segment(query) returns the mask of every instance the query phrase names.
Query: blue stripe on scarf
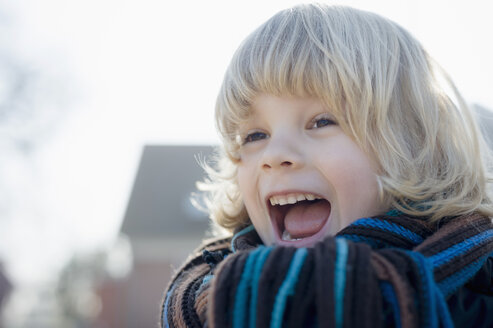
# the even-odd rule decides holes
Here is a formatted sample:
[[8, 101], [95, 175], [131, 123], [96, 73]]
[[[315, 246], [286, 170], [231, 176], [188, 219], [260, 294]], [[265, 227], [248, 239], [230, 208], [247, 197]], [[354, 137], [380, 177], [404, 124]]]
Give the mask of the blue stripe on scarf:
[[336, 258], [335, 267], [334, 284], [335, 318], [336, 328], [339, 328], [343, 326], [344, 295], [345, 286], [346, 282], [346, 268], [348, 253], [348, 246], [346, 240], [343, 238], [336, 238]]
[[306, 248], [298, 248], [295, 253], [292, 260], [286, 276], [278, 292], [275, 300], [273, 312], [272, 314], [270, 328], [280, 328], [282, 325], [282, 323], [285, 307], [287, 301], [287, 297], [293, 294], [298, 278], [298, 276], [308, 252]]
[[483, 265], [489, 256], [493, 254], [488, 255], [488, 254], [473, 262], [459, 271], [448, 277], [439, 282], [438, 285], [444, 296], [447, 297], [451, 294], [460, 286], [461, 286], [473, 276], [477, 273], [477, 272]]
[[246, 311], [246, 307], [248, 296], [248, 287], [250, 283], [253, 272], [253, 268], [258, 255], [262, 252], [262, 248], [260, 247], [255, 250], [249, 254], [245, 265], [243, 271], [240, 281], [237, 288], [233, 313], [234, 313], [233, 320], [233, 328], [241, 328], [245, 327]]
[[395, 327], [399, 328], [401, 327], [400, 316], [400, 311], [398, 301], [396, 297], [395, 292], [392, 285], [389, 282], [383, 281], [379, 283], [382, 294], [384, 298], [391, 306], [393, 311], [392, 312], [394, 320]]
[[368, 218], [364, 218], [356, 221], [351, 224], [353, 226], [362, 226], [374, 228], [377, 228], [381, 230], [397, 234], [411, 241], [416, 244], [423, 242], [423, 237], [404, 227], [385, 220]]
[[493, 230], [488, 230], [469, 238], [463, 241], [448, 248], [441, 252], [428, 258], [433, 262], [433, 267], [438, 267], [450, 261], [455, 257], [462, 255], [470, 249], [487, 240], [493, 237]]
[[263, 266], [268, 256], [272, 250], [272, 247], [262, 247], [262, 252], [258, 255], [253, 272], [252, 280], [251, 285], [250, 311], [250, 328], [256, 328], [256, 312], [258, 292], [258, 285]]
[[389, 210], [389, 211], [385, 213], [385, 215], [390, 216], [397, 217], [402, 215], [404, 213], [399, 210], [395, 209], [393, 209]]
[[392, 246], [391, 245], [380, 240], [379, 239], [365, 236], [362, 236], [354, 234], [347, 234], [345, 233], [341, 235], [346, 239], [355, 242], [362, 242], [368, 244], [371, 248], [376, 249], [388, 247]]
[[435, 289], [434, 293], [437, 299], [438, 310], [438, 314], [441, 320], [440, 321], [441, 323], [441, 327], [446, 328], [454, 328], [454, 324], [452, 320], [450, 312], [446, 301], [441, 291], [436, 284], [432, 287]]
[[419, 299], [421, 304], [420, 308], [425, 312], [422, 315], [424, 321], [423, 323], [423, 327], [428, 328], [428, 327], [435, 328], [438, 326], [438, 318], [436, 315], [436, 298], [434, 294], [435, 288], [436, 288], [433, 273], [431, 262], [427, 259], [421, 254], [416, 252], [408, 251], [406, 252], [416, 264], [419, 270], [419, 275], [421, 287], [423, 294]]
[[163, 326], [161, 327], [165, 328], [169, 328], [169, 324], [167, 319], [169, 302], [170, 296], [173, 292], [175, 288], [175, 286], [174, 285], [166, 295], [165, 303], [163, 308], [161, 322], [162, 320]]
[[213, 275], [212, 274], [208, 274], [203, 277], [202, 282], [198, 289], [195, 292], [195, 297], [197, 297], [203, 290], [213, 277]]
[[408, 253], [418, 266], [419, 266], [422, 284], [422, 290], [424, 290], [426, 294], [420, 300], [421, 302], [425, 302], [429, 301], [429, 304], [425, 303], [424, 309], [426, 312], [424, 316], [427, 321], [425, 321], [424, 326], [434, 328], [439, 327], [450, 328], [454, 327], [447, 304], [441, 290], [437, 285], [434, 279], [433, 268], [432, 261], [428, 258], [424, 257], [421, 253], [409, 251]]
[[236, 250], [234, 247], [234, 243], [237, 238], [253, 230], [254, 230], [254, 226], [252, 225], [249, 226], [243, 229], [237, 233], [232, 237], [231, 244], [231, 248], [233, 252], [236, 252]]

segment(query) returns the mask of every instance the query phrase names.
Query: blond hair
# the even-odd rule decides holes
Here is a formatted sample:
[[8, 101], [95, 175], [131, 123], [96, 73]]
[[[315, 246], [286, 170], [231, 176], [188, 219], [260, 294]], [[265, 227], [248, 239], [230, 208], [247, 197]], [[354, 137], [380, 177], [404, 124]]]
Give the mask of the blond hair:
[[239, 144], [236, 139], [239, 125], [250, 115], [250, 105], [259, 93], [316, 97], [329, 109], [342, 129], [378, 164], [378, 179], [383, 200], [388, 205], [410, 215], [427, 216], [432, 220], [474, 212], [493, 215], [492, 202], [487, 190], [491, 182], [489, 152], [469, 108], [446, 73], [429, 56], [418, 41], [396, 23], [375, 14], [346, 7], [307, 4], [281, 11], [249, 35], [236, 52], [226, 72], [216, 105], [216, 123], [223, 140], [223, 146], [215, 169], [208, 167], [209, 179], [198, 187], [210, 193], [207, 204], [212, 220], [230, 231], [249, 221], [236, 180]]

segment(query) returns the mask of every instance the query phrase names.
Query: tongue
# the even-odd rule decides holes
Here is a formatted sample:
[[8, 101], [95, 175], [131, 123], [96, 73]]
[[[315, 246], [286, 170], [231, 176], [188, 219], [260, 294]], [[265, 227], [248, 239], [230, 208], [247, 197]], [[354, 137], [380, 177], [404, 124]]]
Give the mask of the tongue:
[[299, 203], [290, 208], [286, 214], [284, 222], [285, 230], [290, 234], [292, 238], [302, 238], [310, 236], [318, 232], [323, 226], [330, 214], [331, 210], [330, 202], [321, 200], [316, 202], [305, 202]]

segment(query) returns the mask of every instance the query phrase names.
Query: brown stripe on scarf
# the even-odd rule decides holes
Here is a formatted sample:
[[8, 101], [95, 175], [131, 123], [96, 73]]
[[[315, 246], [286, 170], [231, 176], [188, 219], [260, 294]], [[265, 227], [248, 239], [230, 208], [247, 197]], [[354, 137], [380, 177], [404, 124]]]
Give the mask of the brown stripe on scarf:
[[[485, 231], [489, 229], [493, 229], [493, 225], [490, 218], [477, 214], [473, 214], [468, 216], [463, 216], [451, 219], [432, 235], [424, 240], [421, 244], [417, 246], [414, 250], [421, 253], [427, 257], [440, 252], [454, 244], [464, 241], [466, 239], [475, 235], [479, 232]], [[471, 227], [475, 227], [475, 229], [464, 229], [468, 226]], [[443, 241], [447, 239], [447, 243]]]
[[272, 250], [263, 267], [263, 273], [260, 278], [258, 286], [258, 295], [263, 297], [257, 304], [257, 316], [256, 327], [262, 328], [265, 327], [270, 327], [270, 320], [273, 309], [275, 298], [279, 289], [285, 278], [294, 253], [296, 249], [291, 247], [277, 247]]
[[308, 316], [313, 316], [315, 315], [312, 301], [315, 291], [313, 280], [312, 281], [314, 266], [314, 256], [312, 253], [308, 253], [303, 266], [300, 272], [297, 285], [294, 294], [289, 301], [290, 303], [287, 307], [297, 310], [293, 311], [290, 311], [285, 314], [287, 326], [289, 328], [294, 328], [301, 327], [309, 320]]
[[191, 288], [196, 281], [202, 279], [202, 276], [206, 274], [210, 269], [207, 264], [202, 264], [194, 267], [187, 271], [187, 275], [183, 275], [183, 279], [180, 279], [176, 284], [175, 291], [169, 301], [169, 309], [170, 309], [168, 317], [169, 322], [174, 322], [178, 327], [183, 327], [189, 318], [190, 314], [188, 304], [187, 306], [188, 298]]
[[209, 312], [208, 310], [209, 324], [212, 327], [232, 327], [233, 312], [229, 311], [231, 309], [230, 302], [234, 302], [236, 291], [238, 278], [241, 276], [243, 268], [245, 264], [245, 258], [248, 257], [249, 252], [241, 252], [227, 256], [228, 260], [223, 262], [218, 266], [216, 274], [211, 286], [212, 290], [211, 296], [209, 300]]
[[417, 319], [415, 314], [414, 305], [412, 304], [413, 300], [412, 294], [409, 286], [401, 278], [395, 269], [394, 266], [381, 255], [375, 252], [371, 254], [371, 263], [379, 279], [389, 281], [393, 286], [396, 297], [398, 301], [400, 314], [401, 326], [403, 328], [408, 328], [417, 327]]
[[200, 322], [202, 322], [202, 323], [206, 322], [207, 309], [208, 299], [210, 292], [210, 288], [206, 286], [203, 291], [198, 294], [195, 303], [195, 310], [199, 318]]
[[348, 242], [350, 251], [355, 253], [354, 262], [359, 264], [353, 267], [354, 274], [354, 278], [353, 282], [347, 281], [346, 284], [353, 285], [355, 290], [365, 292], [361, 293], [354, 293], [359, 296], [354, 297], [350, 308], [355, 311], [346, 311], [352, 314], [351, 321], [347, 324], [356, 327], [362, 328], [369, 327], [374, 327], [376, 323], [383, 322], [382, 307], [382, 300], [380, 296], [379, 287], [376, 279], [374, 279], [374, 273], [372, 269], [370, 260], [371, 248], [365, 244]]
[[[192, 253], [180, 268], [175, 273], [168, 285], [167, 290], [170, 290], [171, 286], [175, 286], [175, 290], [170, 297], [168, 301], [168, 322], [178, 327], [184, 327], [183, 309], [181, 305], [183, 301], [187, 287], [195, 281], [197, 277], [201, 277], [210, 271], [210, 266], [203, 262], [202, 251], [205, 249], [211, 251], [228, 250], [230, 238], [218, 238], [216, 239], [206, 240], [202, 245], [192, 252]], [[163, 309], [167, 297], [164, 297], [160, 308]]]
[[322, 242], [318, 242], [314, 247], [314, 263], [315, 283], [317, 287], [315, 293], [315, 304], [319, 325], [321, 327], [335, 327], [334, 298], [334, 269], [335, 265], [334, 261], [327, 261], [331, 257], [327, 254], [334, 254], [336, 249], [335, 239], [331, 238]]
[[[420, 252], [426, 256], [430, 256], [442, 251], [453, 245], [457, 244], [479, 233], [493, 229], [493, 224], [490, 218], [476, 214], [469, 216], [452, 219], [438, 230], [435, 234], [431, 236], [413, 250]], [[489, 246], [483, 247], [472, 247], [468, 252], [460, 253], [458, 257], [454, 259], [454, 262], [459, 263], [464, 267], [476, 261], [483, 256], [493, 252], [493, 244]], [[440, 281], [456, 272], [458, 268], [456, 265], [443, 265], [434, 269], [434, 274], [435, 280]], [[474, 227], [474, 229], [469, 229], [465, 230], [464, 226]], [[476, 246], [480, 245], [479, 242]]]

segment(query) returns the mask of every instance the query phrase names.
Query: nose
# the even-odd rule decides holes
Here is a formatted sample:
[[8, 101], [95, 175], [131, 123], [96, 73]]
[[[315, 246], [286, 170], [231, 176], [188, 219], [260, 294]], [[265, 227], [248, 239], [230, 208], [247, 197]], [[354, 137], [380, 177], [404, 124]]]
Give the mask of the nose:
[[261, 164], [263, 169], [267, 170], [283, 168], [290, 168], [294, 169], [303, 166], [304, 163], [302, 150], [293, 138], [283, 135], [269, 138], [269, 143], [264, 151]]

